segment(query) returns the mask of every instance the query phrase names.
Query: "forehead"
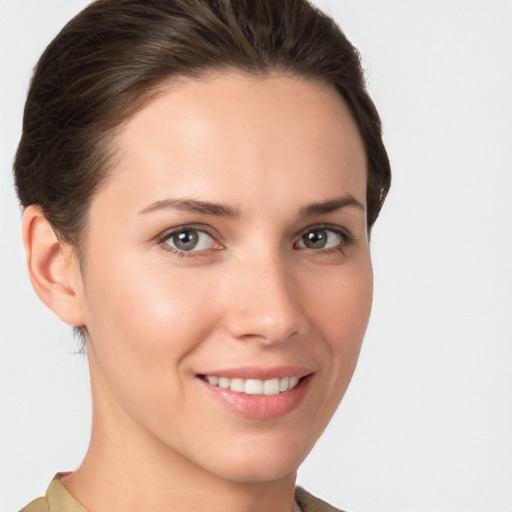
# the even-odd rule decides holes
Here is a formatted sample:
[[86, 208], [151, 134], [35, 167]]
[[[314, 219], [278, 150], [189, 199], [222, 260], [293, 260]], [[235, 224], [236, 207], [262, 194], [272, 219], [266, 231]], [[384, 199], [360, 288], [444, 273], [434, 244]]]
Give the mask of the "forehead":
[[340, 194], [350, 192], [364, 202], [366, 190], [366, 158], [363, 144], [355, 122], [339, 93], [325, 84], [279, 73], [257, 76], [231, 71], [214, 73], [205, 78], [173, 80], [163, 85], [158, 94], [128, 120], [114, 139], [117, 161], [110, 185], [125, 199], [145, 201], [158, 200], [165, 191], [171, 196], [197, 196], [209, 200], [234, 202], [233, 190], [238, 190], [238, 200], [242, 202], [250, 196], [267, 195], [270, 187], [285, 194], [295, 193], [299, 202], [304, 195], [323, 197], [306, 197], [304, 201], [323, 200], [328, 190], [340, 189]]

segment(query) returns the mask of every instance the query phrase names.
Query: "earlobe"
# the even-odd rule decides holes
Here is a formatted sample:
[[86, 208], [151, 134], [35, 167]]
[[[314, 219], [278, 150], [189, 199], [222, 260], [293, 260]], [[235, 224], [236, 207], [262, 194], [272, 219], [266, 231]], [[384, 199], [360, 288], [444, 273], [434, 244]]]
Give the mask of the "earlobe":
[[82, 303], [83, 291], [83, 284], [79, 266], [74, 249], [70, 245], [60, 241], [38, 205], [30, 205], [25, 210], [23, 215], [22, 232], [29, 275], [33, 287], [39, 297], [61, 320], [70, 325], [79, 327], [84, 325], [84, 319]]

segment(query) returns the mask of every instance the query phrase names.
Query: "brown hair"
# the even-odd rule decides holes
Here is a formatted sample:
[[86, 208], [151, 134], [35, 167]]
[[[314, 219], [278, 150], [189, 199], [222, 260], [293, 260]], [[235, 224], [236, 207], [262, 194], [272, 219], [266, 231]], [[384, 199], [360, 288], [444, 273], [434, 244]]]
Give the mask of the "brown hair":
[[265, 74], [275, 70], [323, 82], [336, 88], [349, 107], [357, 123], [365, 145], [368, 165], [367, 204], [369, 230], [376, 220], [390, 186], [390, 165], [381, 135], [381, 123], [375, 107], [366, 90], [358, 53], [333, 20], [303, 0], [96, 0], [68, 23], [46, 49], [38, 62], [30, 87], [24, 113], [23, 130], [14, 165], [16, 187], [22, 206], [40, 205], [46, 217], [61, 238], [80, 249], [81, 236], [87, 223], [87, 213], [91, 198], [108, 177], [111, 158], [109, 143], [115, 129], [147, 101], [161, 83], [173, 77], [202, 75], [215, 69], [234, 68], [255, 74]]

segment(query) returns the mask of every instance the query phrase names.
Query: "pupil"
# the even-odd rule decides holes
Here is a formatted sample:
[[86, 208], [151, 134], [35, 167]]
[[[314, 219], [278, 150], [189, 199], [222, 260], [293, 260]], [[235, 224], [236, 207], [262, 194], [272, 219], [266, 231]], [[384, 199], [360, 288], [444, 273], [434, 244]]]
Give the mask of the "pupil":
[[317, 248], [322, 248], [326, 245], [327, 239], [327, 234], [325, 230], [318, 230], [309, 232], [303, 237], [304, 243], [307, 247], [312, 248], [319, 249]]
[[197, 245], [198, 241], [198, 233], [195, 231], [185, 231], [178, 233], [173, 236], [173, 241], [175, 245], [178, 249], [186, 251], [191, 250]]

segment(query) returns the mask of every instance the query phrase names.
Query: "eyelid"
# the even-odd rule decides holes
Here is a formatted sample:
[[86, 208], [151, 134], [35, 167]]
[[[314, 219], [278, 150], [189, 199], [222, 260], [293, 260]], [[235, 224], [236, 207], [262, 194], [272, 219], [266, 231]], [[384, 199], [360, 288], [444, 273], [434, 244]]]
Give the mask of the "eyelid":
[[162, 241], [170, 237], [173, 233], [182, 231], [187, 230], [194, 230], [208, 234], [214, 238], [214, 236], [209, 228], [204, 225], [200, 224], [196, 224], [182, 224], [166, 229], [158, 234], [154, 239], [158, 241]]
[[[304, 249], [308, 249], [317, 252], [328, 251], [333, 250], [342, 250], [348, 247], [353, 244], [356, 240], [355, 236], [346, 228], [341, 226], [325, 223], [318, 224], [313, 224], [302, 229], [297, 235], [297, 239], [294, 246], [298, 243], [307, 232], [317, 230], [323, 230], [330, 231], [335, 233], [341, 237], [343, 241], [339, 245], [335, 247], [323, 249], [311, 249], [304, 247]], [[303, 247], [299, 248], [303, 249]]]
[[304, 235], [306, 232], [318, 229], [330, 230], [334, 232], [338, 233], [348, 238], [354, 238], [351, 232], [346, 228], [337, 224], [325, 223], [316, 223], [307, 226], [301, 229], [296, 235], [297, 239]]
[[[223, 246], [223, 243], [219, 241], [220, 236], [210, 227], [203, 224], [182, 224], [165, 230], [155, 237], [155, 241], [163, 247], [166, 251], [174, 253], [181, 257], [190, 257], [199, 256], [203, 253], [207, 252], [209, 249], [185, 251], [172, 246], [167, 241], [173, 234], [188, 230], [195, 231], [208, 235], [212, 240], [214, 242], [220, 246]], [[215, 250], [220, 250], [221, 247], [211, 248]]]

